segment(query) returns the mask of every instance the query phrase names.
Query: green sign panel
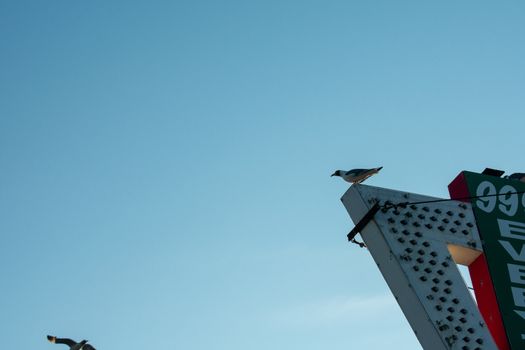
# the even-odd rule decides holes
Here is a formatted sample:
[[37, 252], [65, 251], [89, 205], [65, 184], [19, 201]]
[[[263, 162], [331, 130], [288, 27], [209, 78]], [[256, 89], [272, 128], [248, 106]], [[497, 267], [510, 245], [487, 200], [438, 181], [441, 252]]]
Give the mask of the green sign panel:
[[511, 349], [525, 349], [525, 194], [520, 192], [525, 192], [525, 183], [515, 180], [510, 180], [468, 172], [463, 172], [471, 196], [482, 196], [471, 201], [483, 244], [483, 248], [488, 264], [503, 322]]

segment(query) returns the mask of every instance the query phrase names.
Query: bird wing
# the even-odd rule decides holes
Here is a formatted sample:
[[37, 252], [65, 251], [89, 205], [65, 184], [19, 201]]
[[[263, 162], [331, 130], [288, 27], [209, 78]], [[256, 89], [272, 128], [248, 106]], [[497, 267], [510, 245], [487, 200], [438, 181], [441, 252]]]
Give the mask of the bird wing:
[[87, 344], [83, 346], [82, 350], [96, 350], [94, 347], [89, 344]]
[[71, 339], [67, 338], [58, 338], [54, 336], [49, 336], [48, 334], [47, 338], [50, 342], [58, 344], [65, 344], [71, 347], [77, 344], [76, 342]]
[[344, 174], [348, 176], [351, 175], [357, 176], [358, 175], [366, 172], [372, 169], [353, 169], [348, 171]]

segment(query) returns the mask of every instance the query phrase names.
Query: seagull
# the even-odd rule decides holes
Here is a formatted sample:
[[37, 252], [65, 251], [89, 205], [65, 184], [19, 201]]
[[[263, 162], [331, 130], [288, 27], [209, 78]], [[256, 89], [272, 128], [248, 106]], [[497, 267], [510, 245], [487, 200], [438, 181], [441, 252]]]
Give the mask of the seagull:
[[73, 339], [63, 338], [58, 338], [54, 336], [47, 335], [47, 339], [52, 343], [61, 344], [65, 344], [69, 346], [71, 350], [96, 350], [94, 347], [89, 344], [87, 344], [88, 340], [82, 340], [82, 341], [78, 343], [72, 340]]
[[331, 176], [337, 176], [341, 177], [346, 181], [350, 183], [361, 183], [369, 177], [379, 172], [383, 167], [367, 169], [353, 169], [348, 171], [340, 170], [335, 171]]

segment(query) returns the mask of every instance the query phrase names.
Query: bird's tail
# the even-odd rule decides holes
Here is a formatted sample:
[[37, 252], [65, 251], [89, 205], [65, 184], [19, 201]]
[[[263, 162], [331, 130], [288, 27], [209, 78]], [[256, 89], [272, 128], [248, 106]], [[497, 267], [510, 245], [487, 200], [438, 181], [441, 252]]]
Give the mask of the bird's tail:
[[382, 166], [375, 169], [377, 170], [375, 171], [379, 172], [383, 167]]

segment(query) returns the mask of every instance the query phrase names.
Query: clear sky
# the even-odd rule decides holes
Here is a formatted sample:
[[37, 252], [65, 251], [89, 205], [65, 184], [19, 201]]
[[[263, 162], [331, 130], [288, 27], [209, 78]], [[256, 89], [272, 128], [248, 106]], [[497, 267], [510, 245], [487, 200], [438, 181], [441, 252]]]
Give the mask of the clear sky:
[[525, 3], [517, 1], [273, 1], [194, 1], [0, 0], [0, 335], [4, 349], [60, 349], [44, 340], [47, 334], [90, 340], [98, 350], [173, 349], [260, 350], [417, 349], [421, 348], [367, 251], [346, 243], [346, 235], [353, 225], [339, 199], [349, 186], [338, 179], [328, 177], [334, 169], [385, 166], [368, 184], [443, 197], [447, 197], [447, 184], [462, 170], [480, 171], [487, 166], [525, 173], [523, 158], [525, 121]]

